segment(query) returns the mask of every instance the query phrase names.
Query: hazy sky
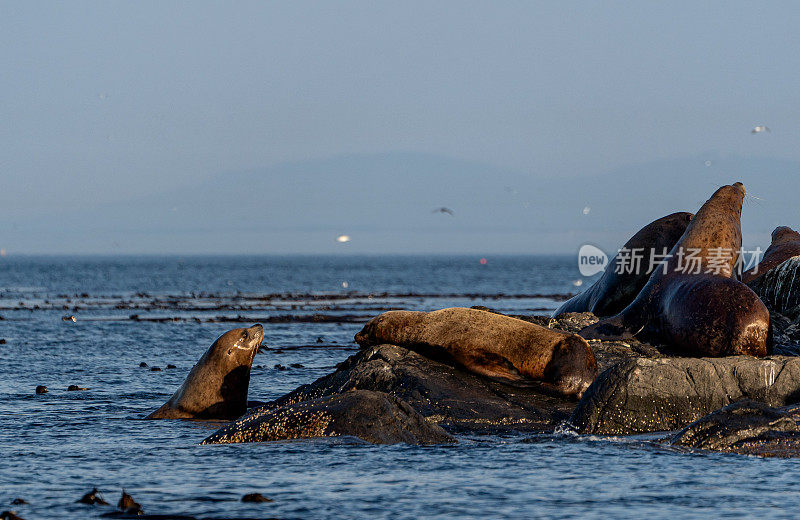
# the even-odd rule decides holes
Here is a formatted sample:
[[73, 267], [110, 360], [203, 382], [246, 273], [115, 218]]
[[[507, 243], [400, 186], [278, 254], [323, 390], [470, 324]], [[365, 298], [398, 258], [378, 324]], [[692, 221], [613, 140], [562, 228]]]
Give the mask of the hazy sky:
[[[696, 155], [707, 152], [800, 160], [800, 5], [794, 2], [465, 2], [49, 2], [0, 2], [0, 218], [15, 221], [163, 192], [221, 174], [354, 153], [419, 152], [493, 165], [537, 178], [596, 176], [628, 164]], [[772, 128], [770, 135], [751, 136], [750, 129], [760, 123]]]

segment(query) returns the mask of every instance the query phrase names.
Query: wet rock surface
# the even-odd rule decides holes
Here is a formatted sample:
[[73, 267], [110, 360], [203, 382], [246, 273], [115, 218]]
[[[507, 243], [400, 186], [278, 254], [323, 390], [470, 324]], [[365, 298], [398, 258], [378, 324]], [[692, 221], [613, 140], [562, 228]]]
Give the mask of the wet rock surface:
[[379, 345], [361, 351], [339, 364], [335, 372], [303, 386], [267, 405], [269, 409], [345, 392], [354, 389], [385, 392], [403, 400], [425, 417], [451, 431], [549, 431], [568, 417], [576, 401], [541, 394], [532, 389], [494, 381], [428, 358], [402, 347], [391, 345]]
[[304, 438], [353, 436], [374, 444], [432, 444], [455, 443], [455, 439], [438, 426], [427, 420], [406, 403], [386, 393], [361, 390], [275, 407], [266, 406], [255, 410], [219, 430], [204, 440], [202, 444], [218, 444], [248, 442], [260, 442]]
[[781, 356], [758, 358], [746, 356], [736, 356], [723, 358], [656, 358], [634, 357], [621, 362], [602, 373], [588, 390], [573, 412], [569, 422], [581, 433], [623, 435], [651, 432], [677, 430], [724, 406], [742, 399], [754, 399], [772, 406], [782, 406], [800, 401], [800, 358]]
[[773, 350], [774, 354], [796, 356], [800, 356], [800, 321], [794, 321], [788, 317], [776, 311], [770, 311], [770, 318], [773, 329], [773, 337], [774, 343]]
[[794, 406], [775, 408], [761, 402], [750, 400], [742, 400], [724, 407], [692, 423], [673, 436], [669, 441], [674, 445], [692, 448], [742, 454], [772, 457], [800, 457], [800, 407]]

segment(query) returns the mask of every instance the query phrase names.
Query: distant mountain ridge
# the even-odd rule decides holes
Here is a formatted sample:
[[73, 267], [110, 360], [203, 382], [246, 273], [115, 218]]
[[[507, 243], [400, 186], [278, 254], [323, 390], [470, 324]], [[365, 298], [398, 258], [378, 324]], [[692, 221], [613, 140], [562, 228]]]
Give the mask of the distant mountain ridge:
[[[748, 192], [742, 219], [746, 245], [768, 246], [768, 235], [776, 225], [800, 226], [800, 207], [792, 200], [800, 171], [799, 162], [763, 157], [688, 157], [629, 165], [601, 175], [570, 178], [549, 178], [546, 172], [520, 172], [479, 163], [420, 153], [386, 153], [366, 155], [350, 155], [276, 165], [268, 168], [220, 175], [167, 192], [116, 204], [87, 204], [83, 211], [40, 218], [3, 230], [9, 249], [33, 252], [159, 252], [326, 253], [346, 251], [364, 253], [572, 253], [585, 242], [613, 250], [647, 222], [674, 211], [696, 211], [718, 186], [742, 180]], [[333, 241], [337, 234], [350, 234], [352, 242], [343, 245]], [[439, 207], [452, 208], [454, 215], [433, 211]]]

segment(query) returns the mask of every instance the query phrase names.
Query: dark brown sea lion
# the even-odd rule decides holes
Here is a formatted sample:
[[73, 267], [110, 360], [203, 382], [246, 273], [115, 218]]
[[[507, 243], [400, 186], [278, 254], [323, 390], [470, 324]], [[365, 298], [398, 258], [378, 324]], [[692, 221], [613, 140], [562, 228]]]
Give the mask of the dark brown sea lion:
[[579, 336], [550, 329], [514, 318], [480, 310], [463, 308], [449, 308], [432, 312], [390, 311], [373, 318], [354, 338], [362, 348], [382, 344], [391, 344], [405, 347], [428, 356], [452, 361], [477, 374], [506, 381], [532, 383], [546, 391], [563, 395], [580, 397], [597, 375], [597, 365], [592, 351], [587, 342]]
[[[620, 313], [581, 330], [583, 337], [604, 339], [635, 336], [640, 339], [666, 344], [694, 356], [720, 356], [744, 354], [765, 357], [771, 350], [769, 312], [755, 293], [744, 284], [733, 278], [734, 270], [741, 247], [741, 232], [740, 221], [744, 187], [740, 182], [719, 188], [698, 212], [672, 250], [664, 268], [657, 269], [634, 301]], [[689, 255], [696, 260], [688, 260]]]
[[800, 233], [786, 226], [780, 226], [773, 231], [771, 244], [765, 252], [764, 256], [758, 265], [752, 269], [742, 273], [741, 280], [745, 283], [749, 283], [760, 277], [790, 258], [800, 255]]
[[694, 214], [686, 212], [677, 212], [655, 220], [638, 231], [623, 247], [622, 251], [641, 251], [642, 255], [641, 261], [642, 269], [624, 269], [623, 254], [617, 254], [607, 266], [604, 273], [591, 287], [562, 304], [554, 313], [554, 317], [569, 312], [591, 312], [599, 317], [615, 315], [632, 302], [647, 282], [651, 273], [650, 267], [653, 263], [653, 255], [671, 250], [685, 231]]
[[239, 417], [246, 411], [251, 365], [263, 338], [263, 327], [258, 324], [248, 328], [240, 328], [229, 331], [218, 338], [193, 367], [182, 385], [164, 405], [146, 417], [148, 419], [233, 419]]

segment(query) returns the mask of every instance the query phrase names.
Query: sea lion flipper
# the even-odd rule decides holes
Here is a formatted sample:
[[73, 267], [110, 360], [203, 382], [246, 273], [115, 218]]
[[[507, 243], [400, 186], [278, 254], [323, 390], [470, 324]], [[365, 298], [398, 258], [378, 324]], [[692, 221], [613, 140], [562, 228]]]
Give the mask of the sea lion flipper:
[[483, 351], [470, 356], [470, 362], [465, 366], [469, 366], [472, 371], [486, 377], [505, 381], [520, 382], [528, 380], [518, 370], [508, 359], [501, 355], [489, 352]]

